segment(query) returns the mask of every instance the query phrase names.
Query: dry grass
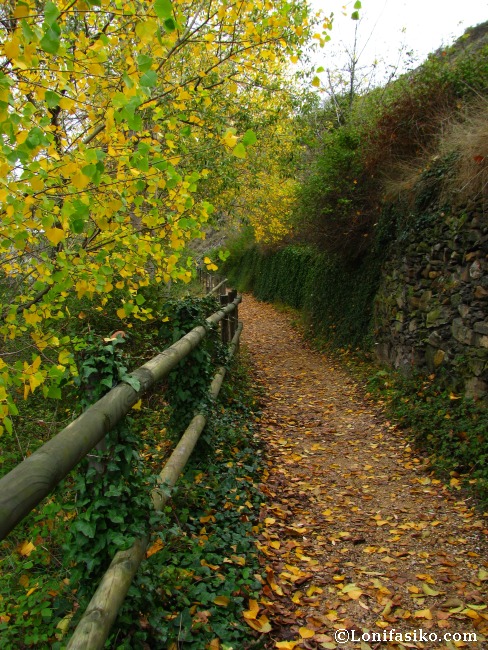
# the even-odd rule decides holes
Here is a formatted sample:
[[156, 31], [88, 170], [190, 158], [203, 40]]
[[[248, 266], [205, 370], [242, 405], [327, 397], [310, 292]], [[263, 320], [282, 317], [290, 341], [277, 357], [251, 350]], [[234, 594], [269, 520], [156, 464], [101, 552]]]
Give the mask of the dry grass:
[[443, 175], [440, 199], [454, 198], [456, 203], [465, 205], [469, 202], [481, 200], [483, 206], [488, 206], [488, 99], [480, 98], [465, 109], [462, 116], [457, 112], [448, 120], [444, 120], [441, 136], [431, 148], [420, 156], [409, 160], [403, 160], [393, 165], [384, 178], [384, 200], [391, 201], [410, 195], [413, 201], [415, 194], [415, 187], [420, 184], [422, 178], [426, 171], [435, 165], [437, 161], [451, 157], [452, 161], [449, 172]]

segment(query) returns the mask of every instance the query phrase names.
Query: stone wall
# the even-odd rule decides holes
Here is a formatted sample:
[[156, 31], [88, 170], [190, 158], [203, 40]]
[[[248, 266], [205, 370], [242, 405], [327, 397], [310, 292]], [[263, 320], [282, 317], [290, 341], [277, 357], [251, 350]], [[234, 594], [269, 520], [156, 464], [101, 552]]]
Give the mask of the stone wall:
[[450, 211], [432, 211], [415, 217], [415, 223], [410, 225], [397, 240], [384, 267], [381, 285], [376, 299], [374, 324], [377, 353], [381, 360], [407, 372], [415, 368], [445, 376], [452, 390], [465, 393], [468, 397], [488, 399], [488, 220], [485, 208], [478, 202]]

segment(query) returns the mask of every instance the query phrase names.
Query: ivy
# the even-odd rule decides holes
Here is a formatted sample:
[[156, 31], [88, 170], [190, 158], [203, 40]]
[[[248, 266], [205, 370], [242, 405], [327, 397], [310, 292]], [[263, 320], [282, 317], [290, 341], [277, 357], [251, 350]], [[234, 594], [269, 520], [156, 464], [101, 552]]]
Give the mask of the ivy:
[[[208, 391], [216, 368], [227, 363], [227, 353], [221, 341], [218, 329], [214, 327], [197, 348], [184, 358], [168, 376], [166, 396], [170, 410], [169, 430], [174, 437], [180, 437], [197, 411], [207, 410], [209, 404]], [[163, 323], [159, 333], [163, 344], [168, 345], [176, 341], [195, 327], [200, 326], [209, 327], [205, 320], [211, 314], [221, 308], [216, 298], [212, 296], [197, 298], [190, 296], [179, 300], [166, 302], [163, 309]]]
[[[78, 585], [77, 595], [83, 605], [92, 594], [94, 587], [107, 568], [116, 551], [128, 549], [135, 540], [148, 530], [151, 507], [150, 490], [140, 454], [141, 440], [133, 431], [131, 419], [126, 417], [124, 421], [109, 432], [102, 443], [97, 446], [82, 463], [75, 477], [74, 486], [76, 493], [76, 514], [64, 545], [66, 565], [71, 566], [71, 580]], [[79, 368], [77, 383], [83, 395], [81, 402], [84, 408], [95, 402], [120, 381], [131, 381], [122, 358], [120, 346], [125, 340], [121, 335], [112, 338], [100, 340], [93, 337], [87, 337], [88, 344], [78, 352]]]

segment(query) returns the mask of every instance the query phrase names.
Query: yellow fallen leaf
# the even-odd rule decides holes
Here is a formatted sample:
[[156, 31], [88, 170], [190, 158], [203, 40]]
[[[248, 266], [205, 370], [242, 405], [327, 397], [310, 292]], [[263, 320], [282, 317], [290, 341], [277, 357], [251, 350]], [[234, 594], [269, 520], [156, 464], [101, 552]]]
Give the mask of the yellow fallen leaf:
[[442, 592], [433, 589], [426, 583], [422, 583], [422, 589], [425, 595], [430, 596], [436, 596], [441, 594]]
[[269, 633], [272, 628], [267, 617], [263, 615], [258, 619], [254, 620], [245, 618], [248, 625], [257, 631], [263, 633]]
[[430, 609], [426, 609], [422, 610], [419, 610], [413, 613], [414, 618], [423, 618], [428, 620], [432, 620], [433, 617], [431, 612]]
[[302, 598], [303, 594], [302, 592], [298, 591], [296, 591], [293, 596], [292, 598], [292, 602], [296, 604], [300, 604], [300, 599]]
[[249, 600], [249, 610], [243, 612], [244, 619], [245, 618], [249, 620], [255, 620], [257, 617], [259, 610], [259, 606], [257, 601], [255, 600]]
[[217, 605], [223, 607], [228, 607], [228, 606], [230, 602], [230, 598], [225, 596], [219, 596], [215, 598], [213, 602]]
[[133, 410], [141, 410], [142, 403], [142, 399], [139, 400], [139, 401], [135, 403], [132, 407]]
[[36, 548], [32, 542], [28, 542], [26, 541], [19, 545], [18, 550], [19, 554], [23, 556], [28, 557], [31, 553]]
[[299, 633], [302, 638], [312, 638], [315, 634], [316, 633], [312, 630], [308, 628], [304, 627], [300, 627], [299, 629]]
[[25, 588], [27, 588], [29, 581], [29, 577], [25, 574], [21, 576], [19, 580], [19, 584]]
[[292, 650], [296, 647], [299, 642], [297, 641], [278, 641], [280, 642], [276, 642], [275, 647], [284, 650]]
[[342, 593], [346, 594], [350, 597], [349, 598], [353, 600], [357, 600], [362, 594], [363, 593], [361, 589], [357, 587], [354, 583], [352, 583], [347, 585], [342, 589]]
[[147, 549], [146, 554], [146, 558], [148, 558], [152, 555], [158, 552], [162, 549], [164, 545], [162, 540], [159, 538], [152, 546]]
[[316, 593], [320, 594], [323, 593], [323, 590], [317, 586], [313, 585], [308, 588], [306, 593], [308, 598], [309, 597], [313, 596]]
[[56, 628], [60, 630], [62, 636], [63, 636], [67, 633], [69, 628], [70, 622], [74, 614], [75, 613], [70, 613], [62, 619], [57, 623]]
[[478, 579], [481, 581], [487, 581], [488, 579], [488, 571], [484, 570], [485, 569], [480, 569], [478, 573]]

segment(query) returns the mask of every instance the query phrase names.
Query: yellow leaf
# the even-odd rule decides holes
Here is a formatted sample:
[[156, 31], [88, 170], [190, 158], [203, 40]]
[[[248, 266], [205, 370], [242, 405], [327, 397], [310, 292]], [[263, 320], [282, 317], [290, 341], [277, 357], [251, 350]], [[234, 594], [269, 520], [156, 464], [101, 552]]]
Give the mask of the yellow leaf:
[[320, 594], [323, 593], [323, 590], [317, 586], [313, 585], [308, 588], [306, 593], [308, 598], [309, 597], [313, 596], [316, 593]]
[[23, 574], [20, 578], [19, 580], [19, 584], [25, 588], [27, 587], [29, 582], [29, 578], [27, 575]]
[[248, 625], [257, 631], [261, 633], [269, 633], [272, 629], [268, 619], [266, 616], [262, 616], [258, 619], [254, 620], [245, 618]]
[[312, 638], [315, 634], [316, 633], [312, 630], [308, 628], [304, 627], [300, 627], [299, 629], [299, 633], [302, 638]]
[[297, 641], [279, 641], [278, 643], [277, 641], [275, 647], [284, 650], [292, 650], [296, 647], [299, 642]]
[[259, 610], [259, 606], [257, 601], [253, 599], [249, 600], [249, 610], [243, 612], [243, 616], [248, 620], [255, 620], [257, 617]]
[[425, 595], [430, 596], [436, 596], [440, 594], [441, 594], [441, 592], [433, 589], [426, 583], [422, 583], [422, 589]]
[[59, 102], [59, 106], [64, 110], [68, 110], [74, 107], [74, 101], [71, 99], [66, 97], [62, 97]]
[[141, 398], [139, 401], [135, 403], [132, 407], [133, 410], [141, 410], [142, 400]]
[[228, 607], [228, 606], [230, 602], [230, 598], [225, 596], [219, 596], [215, 598], [213, 602], [217, 605], [223, 607]]
[[303, 596], [303, 593], [299, 591], [296, 591], [293, 596], [292, 598], [292, 602], [293, 602], [296, 604], [300, 604], [300, 601]]
[[320, 87], [320, 80], [318, 76], [315, 76], [312, 81], [312, 86], [316, 87]]
[[80, 172], [75, 173], [71, 178], [71, 182], [75, 188], [81, 190], [83, 189], [89, 184], [90, 180], [87, 176], [80, 171]]
[[56, 628], [60, 630], [62, 636], [66, 635], [68, 631], [71, 620], [74, 614], [72, 613], [66, 616], [57, 623]]
[[158, 552], [162, 549], [164, 545], [162, 540], [159, 537], [156, 542], [150, 547], [147, 549], [146, 553], [146, 557], [148, 558], [152, 555]]
[[66, 350], [62, 350], [59, 354], [58, 356], [58, 360], [59, 364], [63, 365], [67, 365], [68, 364], [71, 357], [71, 355], [70, 351]]
[[414, 618], [424, 618], [430, 620], [433, 618], [430, 609], [426, 609], [422, 610], [419, 610], [413, 613]]
[[230, 148], [234, 148], [237, 143], [238, 139], [238, 137], [234, 135], [235, 134], [231, 131], [227, 131], [225, 135], [223, 136], [222, 140], [226, 146]]
[[478, 579], [481, 581], [487, 581], [488, 579], [488, 571], [484, 570], [485, 569], [480, 569], [478, 573]]
[[56, 245], [65, 238], [65, 231], [60, 228], [48, 228], [45, 230], [45, 234], [48, 240], [55, 245]]
[[117, 309], [116, 313], [119, 318], [122, 319], [126, 318], [126, 313], [124, 309], [122, 308], [118, 308], [120, 309]]

